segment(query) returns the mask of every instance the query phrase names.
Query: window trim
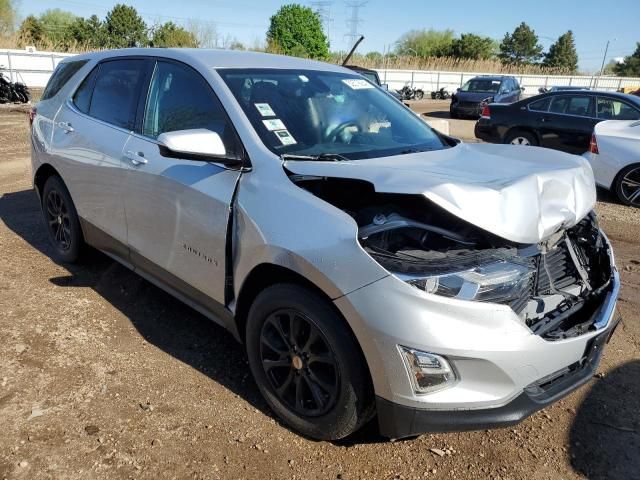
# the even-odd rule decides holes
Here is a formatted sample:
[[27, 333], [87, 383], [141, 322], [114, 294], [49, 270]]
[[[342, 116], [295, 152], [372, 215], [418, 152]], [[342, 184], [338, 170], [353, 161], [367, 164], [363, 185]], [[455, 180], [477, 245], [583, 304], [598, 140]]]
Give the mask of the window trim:
[[[98, 118], [88, 113], [83, 112], [75, 105], [74, 98], [77, 92], [84, 81], [96, 68], [100, 69], [102, 65], [108, 62], [126, 60], [142, 60], [144, 67], [143, 75], [141, 85], [138, 94], [138, 101], [134, 117], [133, 127], [135, 128], [140, 106], [140, 99], [146, 97], [142, 94], [148, 87], [150, 77], [149, 72], [149, 65], [151, 58], [146, 56], [138, 55], [127, 55], [125, 56], [119, 56], [109, 57], [98, 61], [94, 67], [80, 80], [68, 97], [66, 103], [74, 112], [105, 125], [127, 133], [132, 133], [133, 131]], [[89, 112], [90, 110], [94, 92], [92, 88], [91, 96], [91, 100], [89, 104]], [[93, 88], [96, 88], [94, 83]], [[98, 69], [98, 75], [100, 72]], [[98, 76], [96, 76], [97, 81]]]
[[[583, 116], [565, 113], [552, 112], [548, 111], [533, 110], [529, 108], [530, 104], [535, 102], [529, 102], [526, 107], [529, 112], [536, 113], [543, 113], [555, 115], [560, 115], [577, 118], [584, 118], [594, 120], [598, 120], [603, 121], [608, 119], [600, 118], [596, 116]], [[617, 100], [635, 110], [640, 114], [640, 109], [619, 98], [605, 95], [583, 95], [589, 98], [595, 98], [594, 111], [595, 109], [595, 115], [597, 115], [597, 98], [604, 98], [612, 100]], [[569, 93], [563, 92], [562, 94], [556, 95], [550, 95], [551, 99], [564, 96], [576, 96], [576, 93]], [[550, 102], [548, 109], [551, 105]]]

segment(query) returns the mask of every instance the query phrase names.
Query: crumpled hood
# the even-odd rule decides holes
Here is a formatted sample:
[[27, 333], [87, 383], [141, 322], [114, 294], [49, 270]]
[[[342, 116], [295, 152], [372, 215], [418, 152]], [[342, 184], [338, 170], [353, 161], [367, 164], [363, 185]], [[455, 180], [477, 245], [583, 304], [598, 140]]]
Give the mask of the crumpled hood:
[[486, 144], [460, 144], [455, 147], [443, 150], [379, 158], [336, 162], [286, 161], [284, 167], [294, 174], [356, 179], [370, 182], [378, 193], [421, 194], [449, 212], [470, 223], [508, 240], [526, 244], [539, 243], [560, 229], [575, 225], [594, 207], [596, 199], [594, 177], [589, 163], [581, 157], [542, 148]]

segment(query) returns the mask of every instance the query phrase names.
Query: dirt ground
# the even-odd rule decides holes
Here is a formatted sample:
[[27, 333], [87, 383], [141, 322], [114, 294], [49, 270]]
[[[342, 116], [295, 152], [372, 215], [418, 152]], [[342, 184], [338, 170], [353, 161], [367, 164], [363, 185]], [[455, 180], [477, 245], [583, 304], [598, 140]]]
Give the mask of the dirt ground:
[[[598, 374], [589, 384], [567, 398], [511, 428], [489, 431], [426, 435], [394, 443], [378, 436], [374, 424], [344, 442], [314, 442], [301, 437], [280, 425], [259, 395], [250, 375], [243, 349], [222, 329], [102, 254], [94, 253], [84, 267], [56, 264], [51, 258], [35, 195], [30, 186], [28, 124], [26, 114], [0, 109], [0, 340], [0, 479], [185, 479], [281, 479], [285, 478], [398, 479], [450, 478], [467, 479], [640, 479], [640, 212], [619, 205], [603, 192], [597, 207], [603, 227], [614, 243], [623, 284], [619, 307], [624, 320], [608, 347]], [[421, 108], [437, 112], [441, 106], [424, 102]]]

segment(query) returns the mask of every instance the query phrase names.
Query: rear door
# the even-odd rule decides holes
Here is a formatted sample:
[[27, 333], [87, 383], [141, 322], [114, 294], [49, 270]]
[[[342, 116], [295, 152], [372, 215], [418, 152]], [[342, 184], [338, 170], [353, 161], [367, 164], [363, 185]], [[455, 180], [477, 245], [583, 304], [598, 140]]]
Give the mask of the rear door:
[[155, 66], [150, 84], [142, 121], [136, 133], [131, 136], [124, 149], [124, 155], [128, 157], [124, 196], [128, 230], [128, 241], [132, 263], [176, 290], [209, 308], [208, 299], [224, 304], [226, 240], [231, 201], [240, 172], [209, 162], [166, 157], [161, 155], [157, 138], [162, 133], [189, 129], [204, 128], [218, 133], [223, 140], [227, 152], [241, 152], [240, 142], [223, 108], [208, 82], [195, 70], [184, 64], [168, 60], [158, 60]]
[[576, 154], [582, 154], [588, 149], [589, 141], [594, 126], [596, 122], [595, 113], [594, 96], [577, 95], [563, 95], [553, 96], [548, 111], [538, 113], [536, 122], [540, 137], [542, 146]]
[[84, 80], [71, 98], [65, 101], [56, 117], [52, 143], [57, 162], [83, 223], [83, 230], [89, 242], [99, 248], [116, 254], [126, 260], [127, 256], [126, 244], [127, 234], [123, 200], [124, 165], [122, 159], [123, 149], [133, 127], [142, 87], [146, 80], [147, 62], [142, 59], [125, 58], [104, 61], [97, 65]]

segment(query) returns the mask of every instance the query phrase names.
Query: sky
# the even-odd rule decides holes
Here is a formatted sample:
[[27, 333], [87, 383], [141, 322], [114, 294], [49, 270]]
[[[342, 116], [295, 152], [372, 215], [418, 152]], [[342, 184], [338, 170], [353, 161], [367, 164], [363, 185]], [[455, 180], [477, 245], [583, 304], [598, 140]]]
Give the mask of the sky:
[[[357, 52], [363, 53], [391, 49], [404, 32], [414, 29], [450, 29], [457, 33], [475, 33], [501, 40], [506, 32], [511, 32], [522, 20], [533, 28], [545, 50], [563, 33], [571, 28], [575, 37], [580, 69], [585, 72], [599, 71], [606, 44], [610, 40], [607, 62], [613, 58], [631, 54], [640, 38], [638, 0], [573, 0], [538, 0], [534, 2], [519, 2], [500, 0], [460, 0], [453, 2], [442, 0], [406, 0], [393, 2], [388, 0], [318, 0], [328, 5], [331, 21], [327, 24], [332, 51], [350, 49], [347, 22], [352, 15], [348, 4], [358, 3], [363, 5], [359, 10], [360, 24], [357, 31], [366, 37]], [[296, 0], [141, 0], [129, 1], [119, 0], [135, 7], [149, 24], [167, 21], [184, 24], [191, 19], [214, 23], [220, 35], [229, 35], [250, 46], [264, 41], [270, 17], [282, 5]], [[39, 14], [50, 8], [59, 8], [86, 17], [96, 13], [102, 19], [118, 0], [23, 0], [19, 5], [19, 15]], [[313, 6], [314, 0], [297, 0], [302, 5]]]

